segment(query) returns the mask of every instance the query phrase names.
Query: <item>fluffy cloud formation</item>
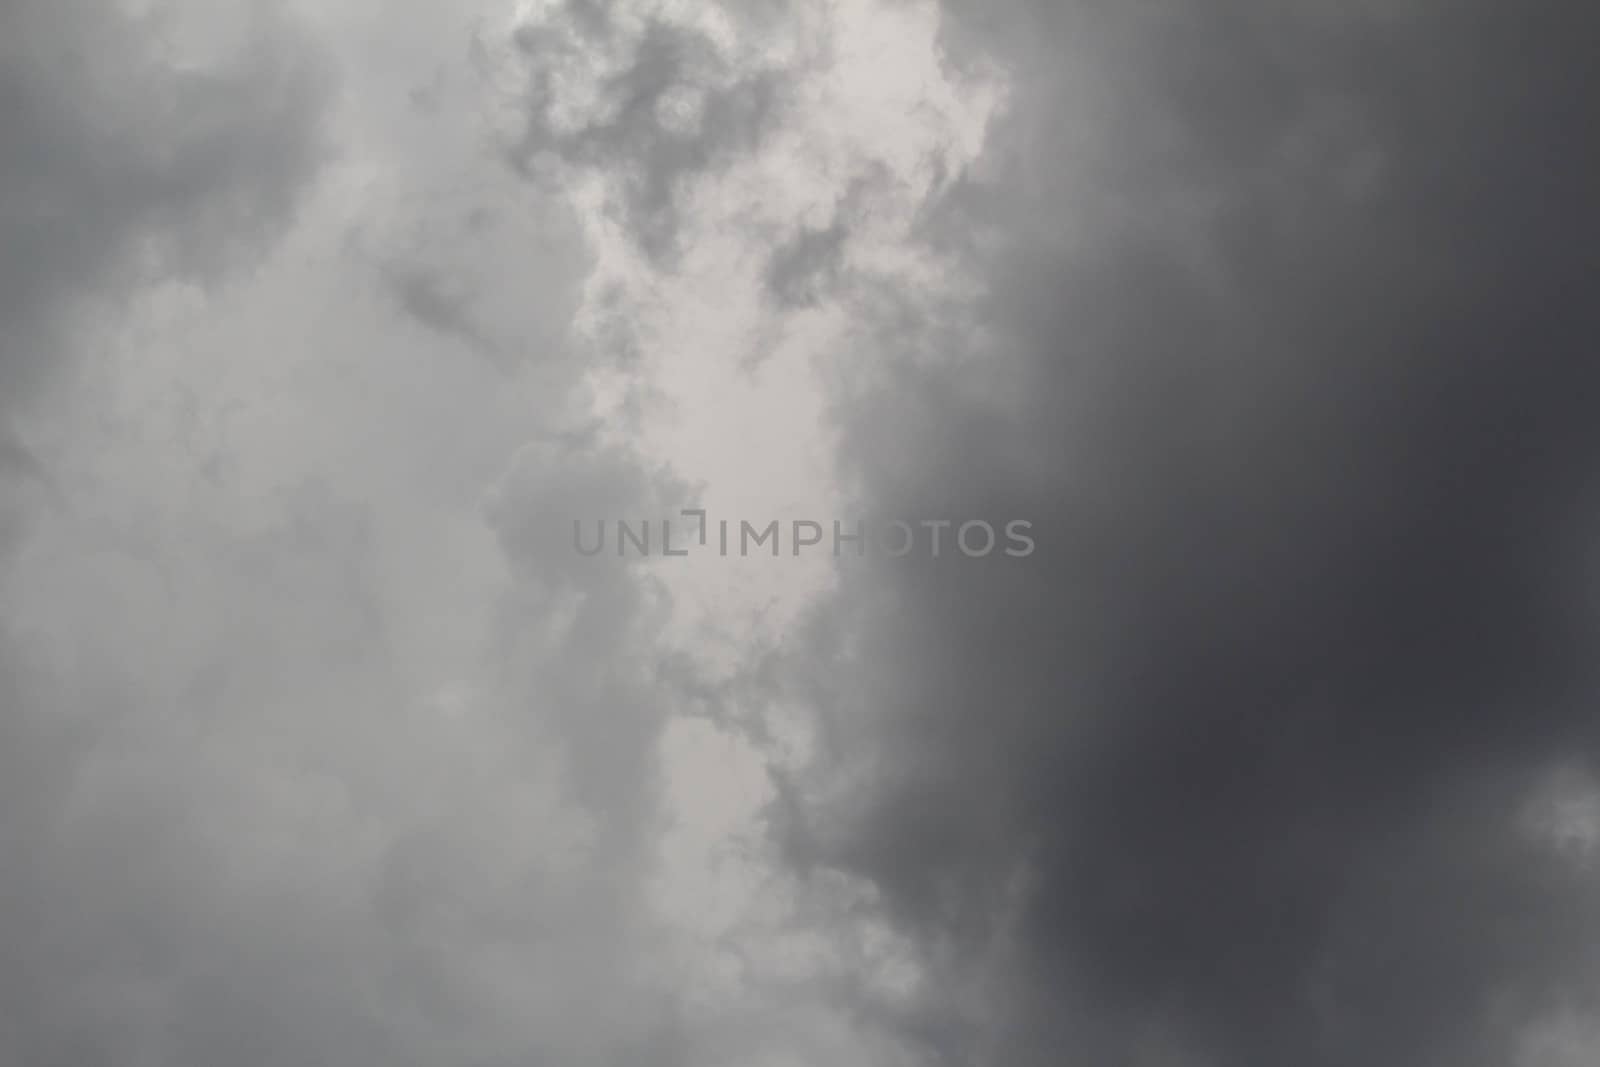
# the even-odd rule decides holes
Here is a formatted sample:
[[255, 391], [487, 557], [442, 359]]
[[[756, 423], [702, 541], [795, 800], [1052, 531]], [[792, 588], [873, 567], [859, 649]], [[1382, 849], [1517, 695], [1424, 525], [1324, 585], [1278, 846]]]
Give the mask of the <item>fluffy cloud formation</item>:
[[[1593, 474], [1592, 154], [1581, 149], [1583, 15], [1547, 4], [1512, 14], [1473, 4], [847, 2], [752, 6], [604, 0], [503, 4], [24, 3], [0, 13], [0, 237], [0, 499], [0, 1059], [6, 1062], [672, 1065], [1084, 1064], [1567, 1067], [1592, 1060], [1597, 798], [1591, 719]], [[1031, 557], [586, 559], [570, 543], [573, 520], [662, 518], [696, 504], [725, 519], [1031, 519]]]
[[[573, 483], [621, 508], [649, 491], [632, 458], [596, 451], [518, 446], [555, 429], [582, 362], [546, 351], [525, 383], [507, 382], [504, 368], [450, 358], [392, 321], [371, 249], [387, 255], [411, 230], [373, 193], [369, 159], [382, 159], [384, 129], [351, 125], [372, 103], [362, 67], [344, 99], [328, 93], [327, 60], [351, 60], [336, 35], [311, 46], [303, 22], [231, 11], [218, 23], [169, 4], [136, 17], [89, 4], [8, 8], [4, 83], [19, 101], [4, 137], [7, 257], [6, 413], [20, 443], [6, 453], [13, 538], [4, 564], [4, 640], [0, 644], [3, 883], [0, 939], [10, 966], [0, 1005], [5, 1062], [155, 1063], [384, 1062], [672, 1062], [677, 1023], [642, 903], [660, 696], [654, 689], [650, 590], [621, 567], [572, 582], [527, 544], [515, 516]], [[545, 270], [555, 289], [573, 286], [565, 263]], [[336, 136], [343, 151], [333, 163], [320, 146]], [[365, 185], [370, 215], [349, 213]]]
[[[506, 163], [502, 106], [535, 116], [537, 99], [500, 93], [491, 56], [522, 55], [533, 14], [421, 5], [393, 19], [347, 4], [263, 15], [193, 3], [121, 8], [90, 4], [8, 8], [4, 84], [21, 102], [5, 156], [5, 227], [27, 253], [6, 276], [4, 519], [0, 841], [5, 845], [0, 941], [15, 966], [0, 996], [4, 1049], [19, 1062], [667, 1063], [906, 1062], [899, 1038], [860, 1019], [855, 992], [904, 984], [881, 923], [852, 925], [760, 854], [761, 754], [729, 724], [728, 691], [683, 639], [684, 582], [640, 564], [576, 559], [568, 538], [573, 517], [669, 513], [722, 474], [607, 417], [631, 396], [686, 398], [708, 410], [707, 385], [750, 355], [745, 341], [769, 328], [760, 234], [714, 240], [821, 127], [816, 102], [759, 124], [781, 154], [693, 141], [694, 92], [655, 80], [699, 78], [809, 82], [762, 42], [814, 32], [786, 19], [739, 25], [739, 44], [671, 22], [608, 69], [604, 41], [568, 73], [636, 84], [664, 129], [695, 143], [683, 154], [628, 117], [562, 144], [570, 172], [546, 186]], [[753, 224], [798, 230], [839, 195], [825, 170]], [[723, 300], [746, 262], [750, 273], [711, 360], [693, 360], [692, 312]], [[917, 27], [902, 90], [932, 65], [930, 13], [862, 9], [856, 23]], [[805, 387], [816, 336], [799, 339], [752, 394]], [[906, 146], [861, 150], [859, 121], [833, 149], [853, 173]], [[950, 141], [956, 115], [910, 141], [914, 153]], [[883, 232], [904, 226], [926, 189], [899, 203]], [[668, 217], [679, 239], [676, 263], [657, 240]], [[815, 74], [839, 102], [838, 76], [824, 63]], [[717, 181], [740, 183], [718, 212]]]

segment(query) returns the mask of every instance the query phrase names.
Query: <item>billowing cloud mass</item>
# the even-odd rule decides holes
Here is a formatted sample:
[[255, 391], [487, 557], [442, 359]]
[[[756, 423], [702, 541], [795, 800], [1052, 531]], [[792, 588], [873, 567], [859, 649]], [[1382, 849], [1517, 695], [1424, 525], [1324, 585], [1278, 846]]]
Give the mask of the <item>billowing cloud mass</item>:
[[255, 19], [247, 46], [223, 62], [170, 65], [159, 53], [182, 51], [156, 24], [95, 3], [17, 1], [0, 12], [0, 277], [0, 545], [17, 532], [49, 476], [34, 460], [15, 424], [35, 392], [71, 370], [67, 353], [84, 342], [108, 304], [114, 306], [128, 281], [155, 269], [208, 278], [234, 270], [267, 240], [292, 211], [298, 188], [321, 152], [315, 114], [327, 80], [317, 58], [281, 21], [266, 14]]
[[[626, 1], [10, 0], [0, 12], [0, 1061], [0, 1065], [545, 1064], [561, 1067], [1090, 1067], [1578, 1067], [1599, 1048], [1594, 570], [1600, 449], [1595, 277], [1592, 19], [1578, 4], [813, 0], [783, 5]], [[780, 555], [578, 553], [573, 525], [670, 520], [684, 508], [785, 529]], [[791, 522], [910, 521], [920, 546], [908, 555], [790, 550]], [[1030, 522], [1031, 555], [963, 553], [958, 526]]]
[[[782, 331], [763, 304], [764, 234], [804, 227], [839, 195], [825, 172], [758, 212], [759, 190], [816, 136], [865, 56], [827, 63], [766, 55], [772, 36], [821, 40], [864, 25], [885, 42], [915, 30], [889, 90], [935, 98], [931, 130], [866, 151], [857, 115], [814, 166], [914, 168], [923, 150], [977, 151], [981, 119], [956, 114], [932, 52], [933, 8], [820, 11], [701, 30], [671, 11], [601, 22], [569, 55], [571, 78], [613, 79], [662, 123], [560, 90], [582, 137], [542, 129], [544, 101], [516, 76], [541, 68], [533, 41], [582, 30], [581, 11], [417, 5], [398, 15], [357, 5], [213, 5], [16, 4], [5, 10], [3, 365], [0, 790], [0, 1063], [743, 1064], [906, 1059], [899, 1036], [862, 1021], [847, 991], [897, 982], [895, 943], [880, 921], [835, 927], [759, 842], [763, 758], [722, 707], [744, 650], [733, 639], [770, 599], [734, 596], [730, 615], [651, 561], [579, 560], [568, 540], [573, 519], [670, 514], [708, 483], [704, 444], [658, 441], [660, 411], [717, 409], [708, 387], [752, 360], [752, 339]], [[702, 79], [715, 120], [756, 84], [825, 96], [751, 113], [747, 139], [686, 133]], [[820, 337], [796, 335], [776, 378], [746, 373], [737, 388], [783, 415], [773, 395], [798, 397]], [[566, 171], [530, 170], [512, 149], [544, 135]], [[882, 246], [917, 208], [883, 198]], [[746, 463], [730, 492], [774, 480]], [[710, 627], [722, 642], [711, 656], [693, 638]], [[786, 423], [751, 410], [768, 440]], [[804, 442], [786, 464], [803, 470], [816, 448]], [[725, 178], [740, 187], [709, 199], [705, 185]], [[871, 121], [896, 106], [867, 94]], [[728, 314], [700, 330], [697, 306]]]
[[[970, 251], [987, 341], [975, 350], [935, 337], [844, 413], [844, 459], [872, 506], [917, 519], [1028, 518], [1040, 547], [1029, 559], [924, 558], [858, 569], [788, 661], [792, 691], [825, 713], [827, 744], [774, 810], [796, 862], [863, 877], [948, 974], [942, 1009], [968, 1026], [927, 1042], [928, 1062], [1393, 1065], [1589, 1062], [1538, 1035], [1593, 1008], [1597, 935], [1590, 820], [1582, 813], [1594, 743], [1597, 325], [1593, 303], [1596, 155], [1581, 115], [1595, 100], [1583, 57], [1593, 17], [1573, 6], [1236, 4], [973, 6], [954, 12], [964, 47], [996, 49], [1017, 65], [1015, 108], [988, 147], [993, 166], [950, 196], [937, 233]], [[993, 998], [964, 1010], [978, 974]]]

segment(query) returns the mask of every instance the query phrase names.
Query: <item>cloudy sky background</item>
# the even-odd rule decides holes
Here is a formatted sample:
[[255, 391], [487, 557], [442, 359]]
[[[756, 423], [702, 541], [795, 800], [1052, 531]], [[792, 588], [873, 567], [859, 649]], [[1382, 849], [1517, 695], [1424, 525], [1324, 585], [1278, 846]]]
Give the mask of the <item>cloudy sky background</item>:
[[[1593, 783], [1599, 444], [1591, 51], [1595, 19], [1578, 4], [821, 0], [796, 3], [0, 0], [0, 1063], [24, 1065], [547, 1064], [556, 1067], [1127, 1064], [1131, 1067], [1576, 1067], [1594, 1060], [1600, 794]], [[580, 559], [572, 519], [659, 518], [696, 505], [727, 519], [1031, 519], [1038, 551], [1013, 557]]]

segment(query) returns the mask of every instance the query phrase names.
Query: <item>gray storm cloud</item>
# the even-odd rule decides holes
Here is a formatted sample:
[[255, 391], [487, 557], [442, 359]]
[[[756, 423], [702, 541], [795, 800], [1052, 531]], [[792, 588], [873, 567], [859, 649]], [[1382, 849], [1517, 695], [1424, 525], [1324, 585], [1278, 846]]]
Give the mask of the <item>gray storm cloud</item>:
[[[856, 569], [787, 665], [791, 695], [823, 710], [825, 755], [787, 784], [773, 816], [798, 865], [864, 877], [933, 959], [990, 967], [996, 1007], [926, 1040], [929, 1062], [1382, 1065], [1507, 1064], [1525, 1027], [1552, 1011], [1588, 1010], [1597, 933], [1592, 872], [1526, 833], [1525, 806], [1552, 771], [1587, 766], [1594, 755], [1594, 492], [1600, 464], [1594, 303], [1596, 153], [1581, 116], [1595, 101], [1582, 46], [1594, 19], [1573, 5], [1414, 4], [1388, 10], [1236, 2], [1118, 8], [952, 4], [952, 42], [1005, 54], [1019, 69], [1013, 112], [990, 146], [993, 169], [952, 194], [934, 235], [968, 251], [986, 286], [978, 311], [995, 339], [989, 350], [910, 362], [845, 410], [846, 464], [875, 505], [915, 514], [1009, 513], [1034, 519], [1040, 550], [1021, 567], [921, 560]], [[866, 635], [848, 655], [839, 633]]]
[[[938, 67], [1005, 70], [1009, 108], [968, 172], [947, 128], [891, 144], [900, 83], [857, 58], [841, 88], [806, 82], [851, 42], [809, 8], [697, 11], [575, 0], [470, 39], [451, 4], [371, 18], [332, 4], [314, 31], [269, 6], [222, 15], [232, 45], [205, 67], [175, 60], [168, 24], [93, 0], [19, 0], [0, 8], [0, 1064], [529, 1064], [612, 1067], [815, 1062], [1173, 1067], [1550, 1067], [1522, 1056], [1531, 1027], [1596, 1017], [1594, 492], [1600, 468], [1595, 270], [1592, 19], [1578, 4], [1178, 2], [1108, 5], [948, 0]], [[770, 316], [836, 320], [853, 347], [826, 368], [850, 514], [1028, 520], [1031, 554], [844, 558], [800, 632], [711, 679], [667, 634], [673, 596], [646, 566], [573, 552], [572, 518], [675, 515], [705, 489], [591, 418], [593, 370], [648, 393], [635, 362], [703, 378], [694, 330], [663, 339], [640, 309], [673, 288], [685, 243], [729, 230]], [[737, 802], [719, 753], [664, 767], [663, 740], [692, 708], [703, 735], [767, 746], [775, 769], [768, 842], [708, 840], [704, 854], [739, 851], [749, 912], [698, 940], [658, 916], [669, 768], [716, 817]], [[695, 197], [799, 128], [779, 162], [816, 187], [720, 216]], [[60, 400], [107, 351], [142, 361], [77, 406]], [[831, 148], [815, 113], [884, 92]], [[104, 344], [133, 304], [161, 343]], [[680, 317], [738, 316], [721, 290]], [[487, 146], [467, 115], [502, 108]], [[423, 69], [445, 51], [475, 72]], [[162, 406], [187, 389], [188, 421]]]
[[[150, 275], [177, 275], [203, 282], [222, 277], [272, 243], [322, 154], [318, 115], [329, 83], [320, 58], [288, 26], [264, 16], [239, 62], [204, 71], [177, 72], [158, 56], [162, 41], [153, 26], [96, 3], [9, 3], [0, 17], [0, 232], [0, 435], [10, 442], [0, 472], [0, 495], [18, 537], [38, 508], [52, 503], [35, 490], [51, 476], [21, 444], [40, 415], [33, 402], [74, 367], [100, 311], [115, 310], [130, 284]], [[0, 646], [0, 844], [4, 854], [0, 944], [9, 964], [0, 995], [0, 1056], [7, 1062], [138, 1062], [142, 1052], [117, 1033], [117, 1014], [139, 1011], [138, 997], [169, 995], [159, 979], [136, 991], [140, 970], [161, 967], [174, 913], [159, 903], [164, 878], [182, 876], [182, 861], [161, 851], [183, 820], [157, 788], [115, 814], [68, 832], [90, 763], [110, 750], [127, 721], [91, 710], [116, 699], [84, 671], [68, 683], [8, 611]], [[206, 1004], [207, 1026], [227, 1030], [226, 1005], [214, 996]]]
[[133, 272], [154, 267], [204, 278], [271, 240], [292, 210], [301, 184], [323, 149], [316, 134], [328, 76], [314, 53], [277, 19], [261, 17], [252, 47], [234, 63], [209, 69], [177, 70], [161, 59], [159, 28], [94, 2], [47, 3], [21, 0], [0, 13], [4, 27], [0, 175], [5, 197], [0, 233], [6, 252], [0, 275], [0, 312], [8, 326], [0, 347], [0, 388], [13, 405], [57, 364], [75, 306], [111, 292]]

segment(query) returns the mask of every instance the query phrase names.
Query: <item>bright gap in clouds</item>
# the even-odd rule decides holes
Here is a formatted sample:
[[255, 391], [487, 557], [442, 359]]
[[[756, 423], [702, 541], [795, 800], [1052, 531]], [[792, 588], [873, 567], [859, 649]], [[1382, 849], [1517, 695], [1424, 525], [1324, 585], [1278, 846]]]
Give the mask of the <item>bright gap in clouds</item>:
[[[624, 130], [616, 145], [592, 136], [612, 156], [530, 160], [569, 188], [596, 261], [578, 317], [583, 340], [599, 357], [589, 382], [613, 439], [684, 478], [712, 524], [804, 520], [850, 522], [872, 503], [853, 499], [838, 485], [828, 390], [839, 374], [874, 359], [862, 291], [889, 286], [914, 304], [947, 302], [962, 291], [959, 269], [919, 245], [913, 232], [928, 205], [976, 156], [1001, 94], [998, 82], [959, 75], [942, 62], [937, 5], [859, 3], [803, 5], [782, 17], [749, 24], [699, 5], [650, 5], [651, 13], [709, 53], [675, 74], [690, 84], [661, 90], [655, 129], [628, 127], [624, 83], [653, 30], [638, 4], [612, 8], [616, 38], [594, 47], [559, 4], [530, 8], [510, 27], [509, 39], [541, 42], [532, 59], [507, 47], [493, 53], [493, 80], [520, 96], [546, 74], [544, 105], [556, 139], [608, 127]], [[686, 981], [712, 1018], [741, 987], [746, 999], [798, 979], [863, 984], [890, 1004], [908, 996], [917, 982], [915, 965], [884, 929], [816, 916], [849, 907], [850, 895], [806, 905], [799, 887], [766, 862], [758, 815], [774, 798], [763, 768], [787, 744], [797, 759], [804, 747], [803, 719], [783, 709], [724, 706], [735, 722], [687, 719], [670, 724], [662, 740], [670, 829], [664, 839], [655, 899], [700, 961]], [[675, 611], [667, 637], [711, 677], [728, 676], [777, 642], [835, 573], [826, 549], [793, 559], [784, 532], [782, 557], [722, 558], [711, 548], [646, 568], [669, 589]], [[640, 167], [673, 163], [675, 146], [719, 136], [705, 125], [718, 95], [783, 76], [787, 91], [748, 150], [682, 175], [653, 208], [670, 218], [672, 247], [665, 255], [630, 224]], [[771, 1038], [746, 1034], [739, 1045], [752, 1061]], [[525, 135], [520, 111], [501, 132], [508, 145]], [[808, 243], [824, 253], [811, 262], [784, 256]], [[688, 541], [692, 520], [673, 519], [677, 544]], [[769, 739], [760, 751], [744, 735], [757, 723]], [[787, 265], [802, 275], [787, 287], [775, 273]], [[584, 515], [584, 520], [666, 516]]]
[[[543, 105], [556, 134], [621, 127], [617, 141], [555, 165], [538, 149], [534, 165], [555, 166], [575, 205], [596, 260], [578, 316], [584, 342], [600, 357], [589, 378], [601, 417], [617, 440], [687, 480], [713, 522], [772, 521], [852, 519], [862, 504], [839, 493], [828, 411], [831, 365], [872, 361], [853, 331], [862, 306], [853, 297], [867, 285], [899, 287], [918, 301], [935, 302], [956, 289], [955, 268], [918, 247], [912, 232], [928, 202], [976, 156], [1001, 93], [998, 83], [955, 73], [942, 61], [937, 4], [802, 4], [780, 16], [754, 17], [702, 5], [620, 4], [609, 9], [614, 35], [597, 45], [561, 4], [526, 5], [491, 50], [490, 79], [519, 99], [543, 78]], [[810, 597], [832, 579], [826, 550], [796, 559], [786, 559], [722, 559], [709, 552], [661, 562], [653, 572], [673, 592], [677, 640], [713, 670], [731, 670], [759, 642], [776, 640]], [[629, 217], [641, 168], [678, 165], [678, 122], [656, 115], [656, 130], [627, 126], [628, 91], [653, 90], [664, 103], [734, 92], [780, 78], [785, 87], [758, 135], [724, 160], [715, 159], [717, 129], [704, 130], [692, 150], [711, 157], [704, 167], [684, 166], [656, 206], [674, 226], [674, 256], [658, 256]], [[787, 247], [832, 230], [828, 261], [815, 264], [806, 300], [790, 302], [771, 275]], [[649, 42], [665, 25], [693, 58], [672, 72], [670, 88], [651, 80]], [[510, 145], [526, 134], [522, 112], [514, 108], [500, 135]], [[507, 41], [539, 41], [530, 56], [506, 45]], [[679, 520], [674, 530], [681, 545], [694, 520]]]

